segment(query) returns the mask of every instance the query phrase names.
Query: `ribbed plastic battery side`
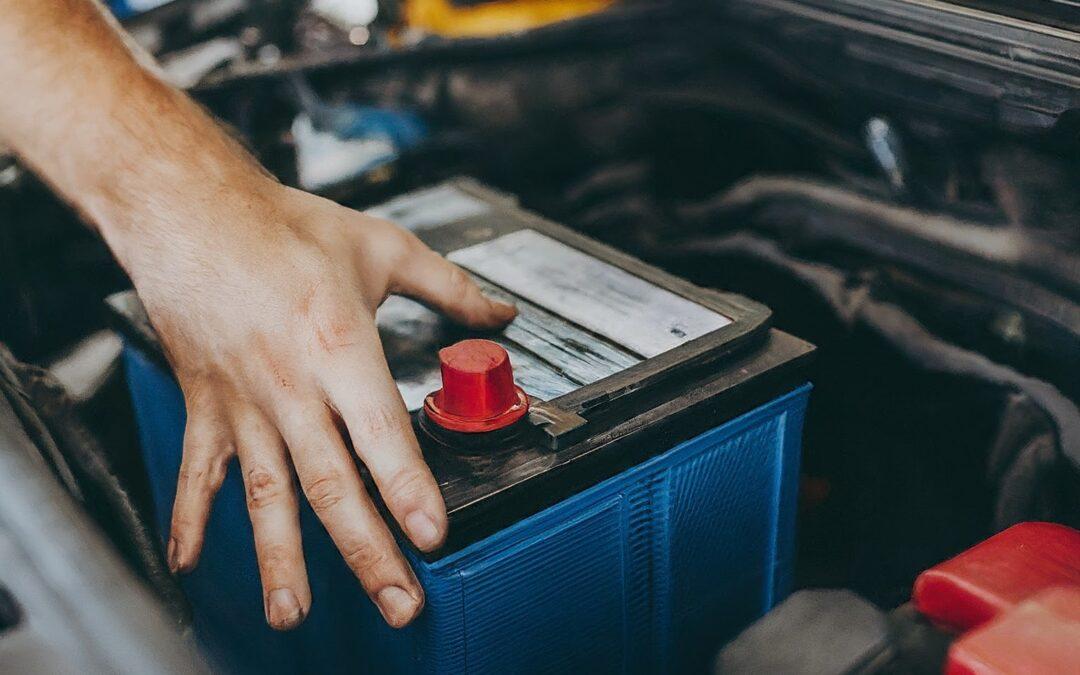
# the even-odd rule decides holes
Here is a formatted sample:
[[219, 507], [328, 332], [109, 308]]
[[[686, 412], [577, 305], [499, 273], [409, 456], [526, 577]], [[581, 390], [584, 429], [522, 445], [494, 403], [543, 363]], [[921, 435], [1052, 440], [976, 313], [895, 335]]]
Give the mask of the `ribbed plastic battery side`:
[[432, 563], [412, 561], [427, 591], [427, 609], [417, 625], [400, 632], [378, 627], [375, 611], [368, 613], [377, 636], [370, 664], [404, 673], [677, 673], [703, 665], [721, 643], [785, 597], [790, 590], [801, 429], [810, 386], [805, 386], [690, 440], [446, 558]]

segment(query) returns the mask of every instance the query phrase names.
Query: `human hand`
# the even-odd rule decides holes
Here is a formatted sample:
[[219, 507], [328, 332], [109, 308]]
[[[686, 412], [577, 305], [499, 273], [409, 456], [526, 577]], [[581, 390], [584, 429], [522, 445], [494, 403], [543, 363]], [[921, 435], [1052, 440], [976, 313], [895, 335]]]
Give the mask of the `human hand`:
[[383, 500], [408, 537], [423, 551], [438, 547], [446, 535], [446, 514], [436, 483], [422, 459], [404, 407], [388, 371], [374, 323], [374, 310], [390, 292], [412, 296], [472, 327], [494, 327], [513, 319], [514, 308], [487, 300], [465, 275], [398, 227], [275, 183], [191, 98], [161, 81], [145, 54], [131, 54], [121, 32], [98, 3], [85, 0], [42, 2], [0, 0], [0, 137], [97, 229], [131, 276], [183, 390], [189, 415], [167, 556], [174, 571], [190, 570], [198, 560], [210, 506], [231, 458], [237, 455], [243, 472], [269, 624], [285, 630], [303, 621], [311, 603], [301, 546], [294, 472], [306, 497], [344, 557], [391, 625], [404, 626], [422, 609], [422, 591], [363, 487], [349, 451], [354, 450], [373, 476]]
[[516, 315], [513, 307], [487, 299], [463, 272], [397, 226], [265, 179], [240, 194], [225, 195], [191, 209], [182, 227], [148, 227], [139, 242], [124, 241], [122, 256], [183, 390], [188, 417], [167, 555], [172, 570], [186, 572], [197, 564], [212, 500], [234, 455], [239, 458], [254, 533], [268, 624], [277, 629], [295, 628], [309, 612], [311, 600], [301, 545], [294, 472], [307, 499], [345, 559], [389, 624], [399, 627], [409, 623], [423, 607], [423, 591], [362, 484], [350, 453], [354, 451], [370, 472], [390, 512], [413, 543], [424, 552], [438, 547], [446, 537], [446, 511], [435, 481], [421, 455], [406, 410], [388, 370], [374, 321], [375, 308], [391, 293], [413, 297], [469, 327], [490, 328], [505, 324]]

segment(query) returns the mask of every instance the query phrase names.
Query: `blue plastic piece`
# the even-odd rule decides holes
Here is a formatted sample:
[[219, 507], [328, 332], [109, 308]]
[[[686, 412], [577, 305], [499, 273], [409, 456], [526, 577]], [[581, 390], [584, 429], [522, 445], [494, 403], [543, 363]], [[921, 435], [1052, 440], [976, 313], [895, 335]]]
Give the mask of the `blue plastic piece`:
[[[692, 439], [436, 562], [411, 561], [427, 593], [426, 609], [413, 626], [397, 632], [385, 625], [340, 558], [308, 508], [301, 515], [314, 602], [307, 622], [293, 633], [276, 633], [265, 626], [261, 593], [240, 473], [233, 466], [213, 509], [200, 566], [182, 581], [194, 604], [197, 634], [226, 669], [235, 672], [508, 673], [671, 673], [701, 667], [722, 643], [785, 597], [791, 586], [801, 428], [810, 386], [806, 385]], [[125, 362], [160, 525], [166, 533], [180, 460], [184, 414], [180, 391], [167, 373], [132, 348], [125, 348]]]
[[411, 112], [404, 110], [396, 110], [351, 104], [326, 106], [324, 113], [329, 129], [341, 139], [374, 138], [386, 138], [400, 151], [414, 147], [423, 141], [428, 136], [428, 129], [422, 118]]
[[170, 0], [107, 0], [106, 5], [118, 19], [126, 19], [165, 4]]
[[108, 7], [117, 18], [122, 19], [126, 18], [132, 15], [133, 13], [132, 9], [128, 6], [126, 0], [108, 0], [107, 5]]

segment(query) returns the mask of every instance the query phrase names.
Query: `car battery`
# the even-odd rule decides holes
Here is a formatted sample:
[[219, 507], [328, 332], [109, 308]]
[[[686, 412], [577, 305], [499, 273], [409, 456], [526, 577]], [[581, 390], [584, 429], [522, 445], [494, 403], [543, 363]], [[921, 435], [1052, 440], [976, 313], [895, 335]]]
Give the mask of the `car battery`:
[[[783, 598], [791, 585], [801, 431], [807, 399], [806, 366], [814, 347], [771, 326], [768, 308], [740, 296], [702, 289], [517, 207], [513, 199], [464, 178], [393, 200], [371, 212], [399, 222], [469, 273], [487, 293], [515, 303], [520, 314], [505, 330], [482, 336], [455, 326], [416, 302], [392, 296], [376, 314], [390, 370], [415, 421], [416, 434], [447, 505], [450, 535], [443, 549], [424, 556], [400, 540], [426, 592], [426, 608], [412, 625], [397, 631], [384, 624], [306, 504], [300, 514], [314, 605], [304, 625], [287, 634], [267, 628], [239, 467], [232, 466], [211, 513], [201, 562], [182, 582], [192, 601], [197, 635], [226, 670], [241, 672], [513, 673], [524, 672], [679, 672], [705, 666], [717, 647]], [[183, 400], [135, 294], [128, 291], [109, 300], [126, 339], [124, 359], [159, 526], [165, 539], [179, 470], [184, 422]]]

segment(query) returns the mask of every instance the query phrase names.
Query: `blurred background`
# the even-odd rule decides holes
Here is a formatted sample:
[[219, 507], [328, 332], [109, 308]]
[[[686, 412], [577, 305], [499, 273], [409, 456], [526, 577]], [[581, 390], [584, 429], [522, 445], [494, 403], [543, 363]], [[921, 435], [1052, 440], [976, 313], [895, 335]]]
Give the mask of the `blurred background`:
[[[1014, 523], [1034, 519], [1080, 523], [1080, 164], [1080, 31], [1072, 3], [753, 0], [714, 2], [616, 0], [111, 0], [110, 7], [135, 39], [157, 58], [168, 79], [191, 93], [227, 125], [280, 180], [360, 209], [449, 177], [468, 174], [515, 197], [523, 206], [706, 286], [735, 291], [772, 306], [777, 326], [819, 345], [803, 464], [797, 585], [851, 588], [885, 608], [905, 602], [917, 572]], [[139, 509], [147, 505], [127, 394], [118, 370], [119, 339], [110, 327], [103, 298], [130, 285], [101, 242], [41, 183], [8, 156], [0, 161], [0, 339], [21, 359], [51, 371], [66, 389], [41, 395], [70, 399]], [[106, 505], [91, 506], [135, 568], [145, 570], [138, 547]]]

